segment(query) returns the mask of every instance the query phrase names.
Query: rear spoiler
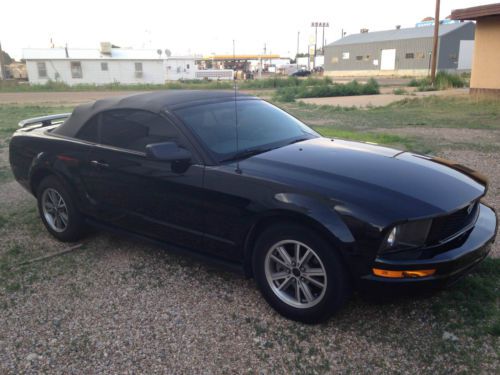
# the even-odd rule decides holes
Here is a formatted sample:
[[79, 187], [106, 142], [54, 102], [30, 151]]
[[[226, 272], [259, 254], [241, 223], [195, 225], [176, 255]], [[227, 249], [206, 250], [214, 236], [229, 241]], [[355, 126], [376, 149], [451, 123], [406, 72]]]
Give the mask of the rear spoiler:
[[62, 113], [64, 114], [59, 114], [37, 117], [23, 120], [18, 123], [18, 127], [24, 128], [31, 125], [41, 125], [41, 127], [49, 126], [54, 124], [61, 123], [71, 115], [71, 113]]

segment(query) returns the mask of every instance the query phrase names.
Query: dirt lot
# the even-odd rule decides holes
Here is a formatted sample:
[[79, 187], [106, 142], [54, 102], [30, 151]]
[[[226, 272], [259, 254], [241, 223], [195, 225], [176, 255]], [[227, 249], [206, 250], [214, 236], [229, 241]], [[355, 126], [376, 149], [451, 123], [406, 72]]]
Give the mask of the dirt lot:
[[79, 104], [96, 100], [112, 96], [130, 95], [142, 92], [140, 91], [68, 91], [66, 92], [8, 92], [0, 93], [0, 105], [5, 104], [49, 104], [53, 105], [62, 104]]
[[[148, 245], [105, 233], [95, 233], [84, 240], [82, 248], [47, 261], [18, 266], [21, 262], [66, 248], [47, 234], [37, 216], [35, 200], [14, 182], [8, 168], [8, 139], [17, 121], [25, 117], [71, 109], [42, 107], [35, 97], [32, 107], [25, 93], [15, 106], [0, 106], [0, 300], [0, 373], [104, 373], [239, 374], [410, 373], [496, 373], [500, 370], [499, 261], [491, 260], [452, 289], [435, 294], [376, 304], [356, 295], [346, 309], [326, 323], [318, 326], [307, 326], [289, 321], [276, 314], [259, 295], [254, 282]], [[487, 201], [500, 208], [500, 105], [434, 101], [428, 100], [388, 108], [342, 111], [292, 104], [286, 108], [328, 135], [338, 133], [352, 138], [425, 149], [461, 162], [488, 175], [492, 181]], [[52, 103], [85, 101], [106, 93], [61, 93]], [[500, 256], [498, 240], [493, 251], [495, 259]]]
[[461, 96], [468, 95], [468, 89], [455, 89], [443, 91], [429, 92], [415, 92], [408, 90], [409, 95], [396, 95], [392, 93], [393, 88], [381, 88], [381, 94], [377, 95], [363, 95], [357, 96], [335, 97], [311, 98], [299, 99], [305, 103], [320, 105], [329, 105], [347, 107], [353, 106], [357, 107], [384, 106], [399, 101], [405, 98], [433, 96]]

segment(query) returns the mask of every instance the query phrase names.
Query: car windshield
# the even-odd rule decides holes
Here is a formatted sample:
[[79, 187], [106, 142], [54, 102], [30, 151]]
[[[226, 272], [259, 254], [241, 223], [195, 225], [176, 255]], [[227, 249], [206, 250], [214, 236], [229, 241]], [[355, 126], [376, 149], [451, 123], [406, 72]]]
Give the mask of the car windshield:
[[[214, 155], [219, 162], [246, 157], [298, 141], [319, 137], [317, 133], [295, 118], [278, 108], [262, 100], [239, 100], [236, 105], [234, 101], [207, 104], [180, 109], [175, 111], [176, 115], [191, 129]], [[236, 140], [236, 107], [237, 109], [238, 135], [238, 148]]]

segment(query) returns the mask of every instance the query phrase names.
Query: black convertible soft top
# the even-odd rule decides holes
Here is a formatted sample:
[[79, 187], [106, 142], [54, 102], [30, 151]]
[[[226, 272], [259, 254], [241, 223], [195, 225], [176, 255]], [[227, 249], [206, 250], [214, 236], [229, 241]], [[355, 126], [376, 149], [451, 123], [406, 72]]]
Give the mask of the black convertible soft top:
[[[145, 110], [156, 113], [166, 110], [210, 102], [233, 100], [235, 99], [235, 95], [234, 91], [207, 90], [168, 90], [122, 96], [111, 97], [103, 99], [77, 106], [67, 120], [53, 131], [54, 133], [70, 137], [74, 137], [79, 130], [91, 117], [100, 112], [115, 109], [138, 109]], [[237, 93], [237, 100], [257, 98], [244, 94]]]

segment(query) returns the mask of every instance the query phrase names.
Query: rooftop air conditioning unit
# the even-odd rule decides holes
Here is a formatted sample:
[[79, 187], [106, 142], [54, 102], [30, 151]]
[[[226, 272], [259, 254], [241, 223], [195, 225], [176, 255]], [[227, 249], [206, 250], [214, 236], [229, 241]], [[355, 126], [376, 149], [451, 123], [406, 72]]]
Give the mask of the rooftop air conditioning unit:
[[101, 54], [111, 55], [112, 51], [112, 44], [109, 42], [101, 42], [100, 45], [101, 48], [100, 49]]

